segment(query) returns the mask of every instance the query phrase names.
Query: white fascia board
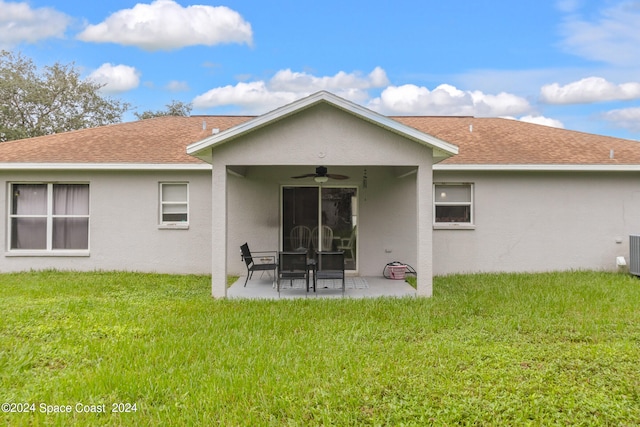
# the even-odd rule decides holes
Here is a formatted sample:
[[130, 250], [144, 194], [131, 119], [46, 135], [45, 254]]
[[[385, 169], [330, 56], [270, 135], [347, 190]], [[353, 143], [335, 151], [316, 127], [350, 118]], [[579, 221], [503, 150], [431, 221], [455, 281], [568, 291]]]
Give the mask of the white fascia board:
[[432, 166], [434, 171], [551, 171], [574, 172], [640, 172], [640, 164], [614, 165], [592, 164], [497, 164], [437, 164]]
[[354, 115], [415, 141], [433, 148], [435, 157], [444, 158], [458, 154], [458, 147], [385, 116], [322, 90], [310, 96], [286, 105], [215, 135], [210, 136], [187, 147], [187, 154], [197, 156], [199, 152], [232, 139], [244, 133], [257, 129], [270, 123], [301, 111], [323, 101]]
[[174, 171], [185, 170], [211, 170], [212, 166], [209, 164], [163, 164], [107, 163], [0, 163], [0, 171], [5, 170], [53, 170], [57, 171], [62, 170], [146, 170], [150, 171], [163, 170], [170, 170]]

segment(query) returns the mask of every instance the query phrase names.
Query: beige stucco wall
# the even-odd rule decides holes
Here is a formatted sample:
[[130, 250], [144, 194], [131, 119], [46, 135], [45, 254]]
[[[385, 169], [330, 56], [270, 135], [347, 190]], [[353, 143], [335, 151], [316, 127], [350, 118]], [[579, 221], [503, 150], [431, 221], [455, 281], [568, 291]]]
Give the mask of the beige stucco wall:
[[[191, 172], [85, 171], [67, 172], [58, 171], [28, 172], [8, 171], [0, 172], [0, 215], [2, 226], [2, 254], [0, 261], [0, 272], [36, 269], [87, 270], [118, 270], [173, 273], [209, 273], [211, 268], [211, 173], [205, 170]], [[14, 256], [8, 251], [7, 226], [9, 196], [7, 192], [10, 182], [86, 182], [90, 184], [90, 245], [89, 256], [72, 257], [58, 256]], [[168, 230], [159, 228], [159, 182], [188, 182], [190, 194], [190, 224], [188, 230]]]
[[434, 275], [462, 272], [499, 271], [544, 271], [578, 269], [593, 269], [616, 270], [616, 256], [623, 256], [628, 260], [628, 235], [640, 232], [640, 174], [633, 173], [521, 172], [488, 172], [460, 173], [435, 171], [434, 182], [474, 182], [475, 216], [475, 230], [434, 230]]

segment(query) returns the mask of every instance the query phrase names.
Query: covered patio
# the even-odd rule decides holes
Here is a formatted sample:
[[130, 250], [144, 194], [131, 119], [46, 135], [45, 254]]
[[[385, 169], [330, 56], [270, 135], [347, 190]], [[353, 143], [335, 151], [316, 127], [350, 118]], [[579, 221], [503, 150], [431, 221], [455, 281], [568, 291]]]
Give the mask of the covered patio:
[[320, 246], [347, 252], [349, 272], [367, 280], [368, 292], [353, 286], [345, 295], [394, 294], [395, 288], [386, 289], [374, 278], [387, 263], [397, 261], [413, 265], [418, 273], [417, 290], [407, 290], [411, 295], [430, 296], [432, 292], [432, 210], [432, 165], [456, 153], [457, 147], [326, 92], [320, 92], [222, 132], [214, 132], [211, 136], [189, 146], [186, 152], [212, 164], [212, 296], [234, 298], [237, 294], [236, 287], [226, 288], [226, 275], [243, 275], [244, 262], [234, 255], [245, 241], [255, 251], [288, 251], [298, 249], [292, 245], [291, 230], [297, 225], [311, 229], [311, 236], [334, 236], [331, 241]]
[[246, 276], [240, 278], [227, 289], [227, 298], [232, 299], [287, 299], [308, 298], [312, 299], [333, 298], [354, 298], [403, 297], [413, 297], [417, 296], [416, 289], [403, 280], [390, 280], [381, 276], [371, 277], [347, 276], [346, 281], [345, 292], [343, 297], [341, 287], [338, 283], [320, 280], [316, 292], [311, 289], [307, 293], [304, 281], [294, 281], [293, 286], [288, 282], [284, 283], [280, 293], [272, 286], [273, 280], [266, 273], [261, 277], [257, 274], [243, 286]]

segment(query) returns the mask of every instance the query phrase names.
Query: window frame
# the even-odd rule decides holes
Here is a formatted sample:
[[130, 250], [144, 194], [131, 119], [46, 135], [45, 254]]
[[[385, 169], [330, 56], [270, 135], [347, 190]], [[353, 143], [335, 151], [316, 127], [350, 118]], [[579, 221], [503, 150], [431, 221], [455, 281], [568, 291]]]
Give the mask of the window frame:
[[[475, 187], [474, 183], [466, 182], [435, 182], [433, 185], [433, 224], [434, 228], [443, 229], [475, 229]], [[437, 222], [436, 210], [438, 206], [460, 206], [469, 207], [469, 222]], [[439, 188], [445, 186], [451, 187], [453, 186], [468, 187], [470, 200], [467, 202], [439, 202], [437, 199]]]
[[[90, 183], [85, 181], [61, 181], [57, 182], [45, 181], [18, 181], [14, 182], [8, 182], [7, 203], [7, 225], [6, 252], [8, 256], [89, 256], [90, 248], [91, 237], [90, 233], [91, 227], [91, 192]], [[13, 248], [13, 220], [17, 218], [44, 218], [46, 222], [45, 230], [46, 234], [46, 241], [45, 248], [41, 249], [27, 248], [23, 249]], [[87, 247], [79, 249], [75, 248], [68, 249], [62, 248], [54, 248], [54, 220], [61, 218], [81, 218], [87, 220]], [[89, 200], [88, 198], [87, 214], [54, 214], [54, 188], [58, 185], [83, 185], [87, 187]], [[15, 187], [20, 185], [42, 185], [46, 186], [46, 214], [14, 214], [14, 197]]]
[[[161, 229], [188, 229], [190, 222], [190, 189], [189, 182], [185, 181], [161, 181], [158, 186], [158, 227]], [[163, 187], [166, 185], [184, 185], [186, 188], [186, 201], [165, 201], [163, 198]], [[186, 209], [186, 221], [165, 221], [163, 217], [164, 215], [164, 206], [168, 206], [171, 205], [177, 206], [180, 205], [184, 205]]]

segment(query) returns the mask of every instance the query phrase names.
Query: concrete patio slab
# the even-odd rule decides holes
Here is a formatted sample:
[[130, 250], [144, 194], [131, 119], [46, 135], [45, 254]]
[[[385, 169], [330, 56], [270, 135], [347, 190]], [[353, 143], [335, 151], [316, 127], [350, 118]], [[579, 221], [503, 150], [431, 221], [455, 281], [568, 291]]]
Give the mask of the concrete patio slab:
[[[227, 289], [227, 298], [232, 299], [284, 299], [307, 298], [343, 298], [340, 284], [329, 281], [319, 281], [317, 291], [310, 290], [306, 291], [304, 282], [297, 280], [292, 286], [288, 281], [283, 285], [279, 294], [273, 286], [272, 280], [267, 277], [249, 279], [246, 287], [243, 286], [246, 276], [239, 279]], [[416, 290], [407, 283], [401, 280], [390, 280], [383, 277], [347, 277], [344, 298], [366, 298], [389, 297], [416, 297]]]

